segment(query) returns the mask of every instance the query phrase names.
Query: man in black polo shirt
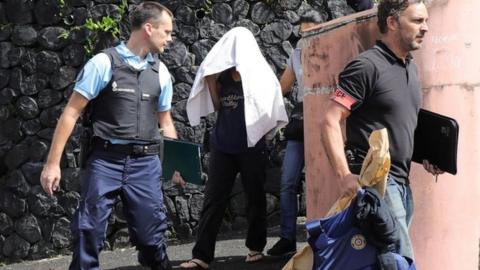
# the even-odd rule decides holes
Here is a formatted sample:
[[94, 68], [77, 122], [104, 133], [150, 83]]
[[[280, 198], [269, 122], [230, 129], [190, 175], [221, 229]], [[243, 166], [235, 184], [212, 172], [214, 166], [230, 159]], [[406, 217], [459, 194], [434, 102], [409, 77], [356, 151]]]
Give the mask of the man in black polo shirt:
[[[413, 201], [408, 179], [413, 147], [414, 131], [417, 124], [418, 112], [422, 102], [421, 86], [416, 67], [409, 52], [420, 48], [425, 34], [428, 30], [427, 22], [428, 12], [423, 0], [382, 0], [378, 7], [378, 24], [381, 34], [381, 40], [372, 48], [363, 53], [347, 65], [339, 76], [339, 84], [330, 102], [322, 125], [323, 143], [332, 166], [341, 180], [339, 185], [344, 194], [355, 194], [358, 189], [357, 183], [360, 166], [368, 149], [368, 137], [373, 130], [384, 128], [388, 130], [392, 163], [388, 180], [385, 199], [400, 224], [400, 242], [397, 252], [404, 256], [413, 258], [413, 251], [408, 234], [408, 227], [411, 221], [413, 210]], [[346, 118], [346, 138], [345, 146], [348, 154], [348, 164], [341, 132], [340, 122]], [[424, 161], [424, 168], [432, 174], [442, 173], [436, 167], [431, 165], [428, 161]]]

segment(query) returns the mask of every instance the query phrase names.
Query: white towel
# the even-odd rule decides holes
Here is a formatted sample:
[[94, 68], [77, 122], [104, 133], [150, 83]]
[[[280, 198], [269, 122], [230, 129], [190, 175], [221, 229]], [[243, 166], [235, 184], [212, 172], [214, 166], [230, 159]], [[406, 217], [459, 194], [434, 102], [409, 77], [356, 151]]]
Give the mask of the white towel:
[[204, 77], [213, 74], [219, 73], [231, 67], [235, 66], [241, 76], [244, 95], [245, 118], [247, 133], [248, 146], [252, 147], [268, 132], [286, 125], [288, 119], [284, 104], [279, 81], [263, 56], [252, 33], [248, 29], [241, 27], [236, 27], [227, 32], [214, 46], [204, 59], [199, 68], [187, 102], [186, 110], [190, 124], [194, 126], [200, 124], [200, 118], [214, 112], [214, 107]]

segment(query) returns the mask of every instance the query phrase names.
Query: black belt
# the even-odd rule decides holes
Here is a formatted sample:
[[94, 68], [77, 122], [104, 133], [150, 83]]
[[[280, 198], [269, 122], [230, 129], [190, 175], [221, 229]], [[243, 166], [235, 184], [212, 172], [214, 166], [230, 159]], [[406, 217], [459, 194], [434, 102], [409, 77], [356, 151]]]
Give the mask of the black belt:
[[93, 149], [98, 150], [103, 150], [103, 151], [119, 153], [129, 155], [156, 155], [160, 154], [161, 148], [161, 144], [158, 143], [154, 144], [112, 144], [110, 141], [101, 139], [102, 138], [95, 137], [93, 140]]

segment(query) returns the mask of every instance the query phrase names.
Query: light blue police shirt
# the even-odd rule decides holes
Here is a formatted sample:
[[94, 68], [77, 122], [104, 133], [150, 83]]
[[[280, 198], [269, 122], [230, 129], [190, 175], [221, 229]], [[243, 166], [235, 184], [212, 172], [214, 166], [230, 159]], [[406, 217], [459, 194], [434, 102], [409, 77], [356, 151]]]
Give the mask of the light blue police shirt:
[[[89, 100], [96, 98], [99, 94], [107, 85], [110, 81], [112, 77], [112, 73], [111, 62], [108, 56], [104, 53], [99, 53], [90, 59], [85, 65], [79, 76], [74, 87], [74, 90]], [[170, 110], [173, 93], [172, 81], [170, 73], [164, 64], [160, 61], [159, 70], [159, 77], [161, 89], [161, 93], [159, 97], [157, 109], [158, 112], [164, 112]], [[131, 52], [123, 41], [122, 43], [115, 47], [116, 50], [126, 63], [135, 69], [139, 70], [143, 70], [147, 68], [149, 64], [154, 62], [154, 58], [150, 53], [143, 59]], [[111, 139], [111, 142], [120, 144], [131, 143], [132, 141], [127, 140]]]

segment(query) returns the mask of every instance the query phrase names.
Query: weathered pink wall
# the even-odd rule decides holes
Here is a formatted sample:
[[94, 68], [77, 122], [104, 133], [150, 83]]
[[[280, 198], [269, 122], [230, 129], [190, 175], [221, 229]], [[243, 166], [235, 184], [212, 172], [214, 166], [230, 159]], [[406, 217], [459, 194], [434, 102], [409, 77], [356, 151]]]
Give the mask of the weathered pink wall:
[[373, 46], [376, 39], [376, 24], [372, 22], [375, 18], [375, 11], [371, 10], [334, 20], [324, 24], [308, 32], [301, 42], [303, 43], [302, 56], [305, 89], [304, 106], [305, 136], [305, 162], [306, 166], [307, 218], [311, 219], [323, 217], [339, 195], [337, 180], [334, 175], [321, 143], [321, 134], [319, 130], [319, 124], [331, 92], [336, 84], [338, 72], [342, 70], [348, 62], [361, 52]]
[[436, 184], [433, 176], [426, 174], [420, 166], [414, 164], [412, 174], [412, 186], [415, 202], [415, 215], [411, 230], [418, 265], [420, 269], [479, 269], [480, 207], [480, 155], [480, 113], [480, 55], [480, 0], [457, 0], [437, 1], [429, 8], [430, 18], [429, 23], [430, 31], [427, 35], [422, 49], [415, 53], [421, 76], [424, 90], [424, 107], [431, 110], [453, 117], [459, 122], [460, 132], [458, 155], [458, 174], [454, 176], [447, 174], [441, 175]]
[[[411, 177], [415, 203], [415, 213], [411, 231], [418, 269], [479, 269], [480, 207], [480, 175], [476, 172], [480, 166], [480, 115], [475, 111], [480, 109], [480, 12], [480, 0], [435, 0], [430, 8], [429, 32], [420, 51], [416, 52], [414, 56], [419, 68], [422, 79], [424, 95], [424, 108], [453, 117], [460, 123], [460, 136], [458, 154], [458, 174], [454, 176], [447, 174], [441, 175], [436, 184], [433, 176], [426, 173], [421, 166], [413, 164]], [[324, 111], [330, 93], [335, 87], [338, 72], [358, 53], [372, 46], [377, 34], [375, 23], [375, 9], [327, 23], [312, 31], [304, 40], [303, 60], [306, 91], [304, 106], [305, 110], [305, 148], [307, 191], [307, 218], [312, 219], [322, 217], [339, 195], [335, 179], [320, 141], [319, 123]]]

